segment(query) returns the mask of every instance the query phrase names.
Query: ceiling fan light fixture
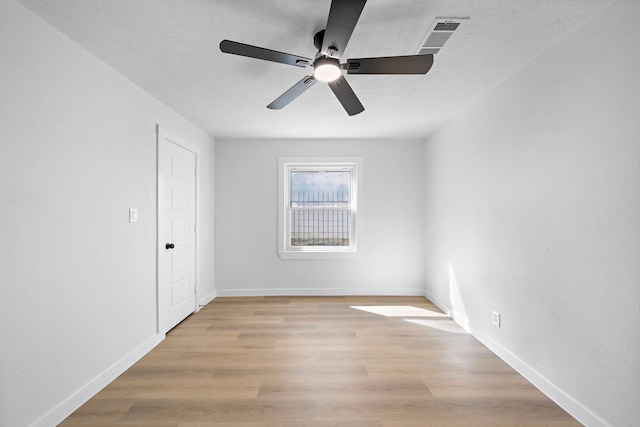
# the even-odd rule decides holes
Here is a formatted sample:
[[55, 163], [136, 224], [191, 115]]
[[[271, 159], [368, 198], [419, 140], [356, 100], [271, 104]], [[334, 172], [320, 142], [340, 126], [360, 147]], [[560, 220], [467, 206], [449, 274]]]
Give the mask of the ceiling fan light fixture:
[[314, 63], [314, 78], [321, 81], [328, 82], [334, 81], [341, 76], [341, 71], [340, 64], [338, 60], [326, 57], [322, 57], [317, 59]]

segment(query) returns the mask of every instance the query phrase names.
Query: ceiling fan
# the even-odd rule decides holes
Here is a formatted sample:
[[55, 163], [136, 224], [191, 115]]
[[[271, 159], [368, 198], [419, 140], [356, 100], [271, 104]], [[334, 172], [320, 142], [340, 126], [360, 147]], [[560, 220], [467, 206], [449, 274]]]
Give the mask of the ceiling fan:
[[228, 40], [224, 40], [219, 44], [222, 52], [275, 62], [300, 67], [314, 67], [313, 75], [307, 75], [266, 107], [272, 109], [282, 109], [320, 80], [326, 82], [350, 117], [362, 112], [364, 108], [343, 75], [341, 70], [346, 70], [346, 74], [427, 74], [433, 63], [433, 55], [418, 55], [347, 59], [347, 63], [340, 63], [340, 59], [345, 49], [367, 0], [332, 0], [326, 27], [314, 35], [314, 45], [319, 51], [313, 59]]

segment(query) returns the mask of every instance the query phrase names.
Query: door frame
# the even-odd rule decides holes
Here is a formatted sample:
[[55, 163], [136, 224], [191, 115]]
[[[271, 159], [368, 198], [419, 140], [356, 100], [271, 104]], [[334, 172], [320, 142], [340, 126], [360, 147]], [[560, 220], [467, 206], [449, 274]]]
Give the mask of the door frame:
[[199, 148], [187, 141], [175, 135], [159, 124], [156, 127], [157, 132], [156, 149], [156, 255], [156, 329], [158, 334], [164, 334], [160, 328], [161, 323], [160, 296], [160, 264], [161, 254], [165, 252], [160, 240], [161, 230], [161, 220], [163, 220], [163, 213], [160, 208], [164, 199], [164, 195], [160, 187], [160, 147], [161, 141], [165, 140], [195, 154], [194, 170], [195, 174], [195, 199], [194, 206], [195, 212], [194, 249], [195, 253], [194, 281], [195, 302], [194, 313], [200, 310], [198, 295], [198, 260], [199, 256], [197, 227], [198, 221], [199, 180], [198, 175], [198, 161], [200, 152]]

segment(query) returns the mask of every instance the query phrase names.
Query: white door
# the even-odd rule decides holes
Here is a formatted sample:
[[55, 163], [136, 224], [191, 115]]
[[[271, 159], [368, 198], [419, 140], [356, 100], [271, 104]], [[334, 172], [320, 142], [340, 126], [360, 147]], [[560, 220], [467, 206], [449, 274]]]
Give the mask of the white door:
[[177, 139], [159, 127], [158, 136], [158, 308], [159, 333], [166, 333], [190, 314], [196, 310], [196, 237], [195, 231], [196, 215], [196, 153], [183, 147]]

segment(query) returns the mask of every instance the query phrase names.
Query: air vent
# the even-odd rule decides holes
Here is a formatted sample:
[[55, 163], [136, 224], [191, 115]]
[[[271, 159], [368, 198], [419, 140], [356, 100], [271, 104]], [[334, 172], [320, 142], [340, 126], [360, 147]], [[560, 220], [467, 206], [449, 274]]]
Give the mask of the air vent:
[[459, 22], [450, 21], [447, 21], [443, 22], [438, 22], [435, 27], [433, 31], [444, 31], [451, 32], [455, 31], [460, 24]]
[[470, 19], [466, 17], [450, 18], [440, 17], [435, 19], [426, 34], [418, 50], [418, 54], [437, 54], [444, 45], [458, 28], [463, 21]]

